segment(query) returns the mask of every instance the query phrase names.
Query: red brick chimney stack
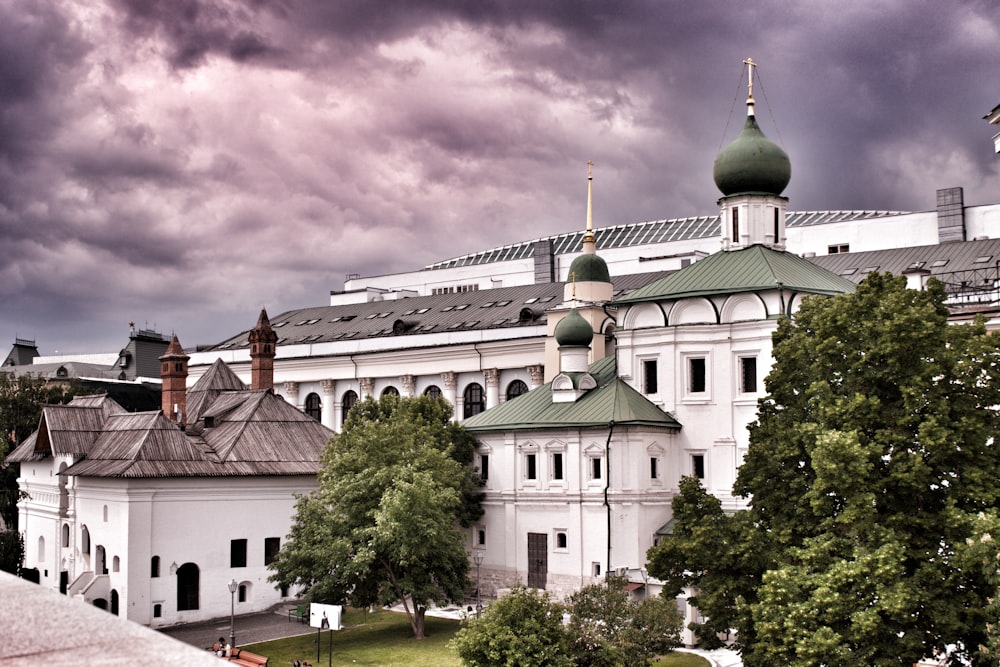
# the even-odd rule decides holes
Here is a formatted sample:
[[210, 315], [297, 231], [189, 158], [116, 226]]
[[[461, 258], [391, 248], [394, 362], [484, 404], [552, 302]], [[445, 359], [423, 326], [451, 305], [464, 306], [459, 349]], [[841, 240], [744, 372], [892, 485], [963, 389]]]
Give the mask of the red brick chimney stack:
[[189, 356], [185, 354], [176, 335], [173, 336], [165, 354], [159, 357], [161, 364], [161, 408], [163, 413], [171, 419], [175, 421], [183, 428], [186, 422], [186, 383], [188, 375], [188, 366]]
[[249, 332], [248, 340], [250, 345], [251, 367], [252, 372], [251, 385], [251, 390], [273, 390], [273, 379], [274, 361], [278, 336], [271, 327], [266, 311], [262, 308], [256, 327]]

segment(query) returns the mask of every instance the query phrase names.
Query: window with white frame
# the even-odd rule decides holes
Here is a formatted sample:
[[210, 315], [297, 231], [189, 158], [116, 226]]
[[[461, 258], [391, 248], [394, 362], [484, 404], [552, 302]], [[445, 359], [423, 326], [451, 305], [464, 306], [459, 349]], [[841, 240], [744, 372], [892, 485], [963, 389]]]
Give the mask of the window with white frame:
[[538, 475], [537, 464], [537, 453], [533, 451], [524, 453], [524, 479], [531, 481], [537, 480]]
[[658, 368], [656, 359], [644, 359], [642, 362], [642, 385], [644, 394], [656, 394], [658, 391]]
[[590, 456], [588, 459], [589, 479], [594, 480], [599, 480], [603, 479], [603, 457], [597, 456]]
[[557, 529], [554, 531], [555, 535], [555, 549], [561, 551], [568, 550], [568, 539], [566, 531], [563, 529]]
[[702, 453], [696, 453], [691, 455], [691, 475], [698, 479], [705, 479], [705, 455]]
[[477, 546], [486, 546], [486, 532], [485, 528], [479, 526], [476, 530], [475, 542]]
[[553, 452], [551, 455], [551, 479], [555, 481], [560, 481], [564, 480], [564, 454], [561, 452]]
[[688, 395], [700, 394], [704, 395], [707, 391], [707, 358], [703, 356], [691, 356], [687, 358], [687, 378], [686, 387]]
[[757, 384], [757, 356], [739, 356], [738, 370], [739, 374], [738, 380], [740, 393], [757, 393], [758, 389]]

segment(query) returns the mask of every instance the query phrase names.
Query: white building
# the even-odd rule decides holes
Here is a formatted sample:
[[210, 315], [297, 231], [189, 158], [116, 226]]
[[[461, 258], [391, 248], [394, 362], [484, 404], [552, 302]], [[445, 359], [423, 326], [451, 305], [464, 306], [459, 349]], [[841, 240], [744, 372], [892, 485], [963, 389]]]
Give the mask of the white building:
[[79, 397], [67, 405], [44, 406], [38, 430], [14, 450], [7, 460], [20, 463], [19, 489], [28, 495], [19, 504], [19, 528], [25, 539], [25, 566], [40, 583], [152, 627], [225, 616], [233, 603], [238, 613], [261, 611], [288, 597], [291, 591], [274, 589], [266, 565], [275, 557], [294, 517], [294, 494], [314, 490], [320, 455], [332, 433], [267, 389], [268, 355], [274, 356], [265, 313], [254, 330], [270, 348], [254, 365], [254, 389], [249, 389], [220, 361], [187, 390], [187, 358], [175, 337], [161, 359], [163, 410], [130, 414], [107, 396]]

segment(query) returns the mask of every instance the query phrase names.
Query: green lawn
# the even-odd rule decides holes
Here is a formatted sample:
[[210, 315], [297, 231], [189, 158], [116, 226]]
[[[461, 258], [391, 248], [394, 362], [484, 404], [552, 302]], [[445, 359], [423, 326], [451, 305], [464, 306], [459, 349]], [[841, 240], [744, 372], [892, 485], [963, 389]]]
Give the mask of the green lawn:
[[[426, 619], [426, 638], [422, 641], [414, 640], [405, 614], [383, 611], [372, 613], [349, 611], [344, 617], [345, 630], [333, 632], [333, 664], [339, 667], [346, 665], [353, 667], [462, 667], [456, 654], [446, 645], [461, 626], [458, 622], [430, 617]], [[323, 633], [320, 659], [316, 660], [316, 635], [306, 635], [245, 646], [248, 650], [268, 657], [270, 667], [288, 667], [293, 659], [307, 660], [316, 667], [324, 667], [329, 664], [329, 633]], [[701, 658], [676, 652], [657, 662], [657, 667], [706, 667], [709, 663]]]

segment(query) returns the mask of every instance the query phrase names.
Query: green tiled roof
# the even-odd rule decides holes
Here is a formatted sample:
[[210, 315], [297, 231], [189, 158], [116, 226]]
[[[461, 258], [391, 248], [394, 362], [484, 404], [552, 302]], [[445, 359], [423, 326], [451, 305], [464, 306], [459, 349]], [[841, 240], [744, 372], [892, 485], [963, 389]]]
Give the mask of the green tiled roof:
[[531, 430], [576, 427], [594, 427], [605, 426], [612, 421], [618, 424], [654, 426], [670, 429], [679, 429], [680, 425], [672, 416], [659, 408], [617, 376], [617, 368], [614, 357], [608, 357], [591, 365], [589, 370], [599, 385], [574, 402], [553, 404], [551, 382], [464, 421], [462, 426], [471, 431]]
[[617, 303], [633, 303], [652, 300], [767, 290], [776, 288], [779, 283], [784, 290], [827, 295], [834, 295], [854, 291], [853, 283], [794, 254], [775, 250], [762, 245], [755, 245], [744, 249], [718, 252], [685, 268], [638, 289], [621, 298]]

